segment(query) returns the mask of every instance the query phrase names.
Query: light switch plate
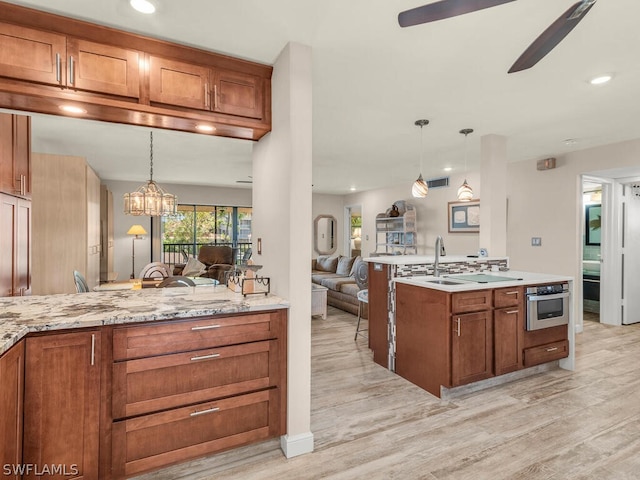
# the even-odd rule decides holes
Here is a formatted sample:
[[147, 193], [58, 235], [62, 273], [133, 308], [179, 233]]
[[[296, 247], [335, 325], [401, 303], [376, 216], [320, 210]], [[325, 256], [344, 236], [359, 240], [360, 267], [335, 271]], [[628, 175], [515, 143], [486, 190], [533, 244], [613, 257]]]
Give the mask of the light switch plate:
[[534, 246], [541, 246], [542, 244], [542, 242], [541, 237], [532, 237], [531, 240], [531, 245]]

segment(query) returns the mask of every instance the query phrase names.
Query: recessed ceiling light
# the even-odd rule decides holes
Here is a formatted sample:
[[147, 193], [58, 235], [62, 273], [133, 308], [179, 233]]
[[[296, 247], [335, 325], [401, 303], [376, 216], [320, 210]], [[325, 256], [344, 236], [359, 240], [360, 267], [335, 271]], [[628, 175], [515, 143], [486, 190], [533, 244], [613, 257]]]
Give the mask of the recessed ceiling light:
[[355, 186], [351, 186], [353, 187], [350, 187], [350, 191], [356, 191], [356, 187]]
[[209, 133], [214, 131], [216, 130], [214, 126], [203, 124], [197, 124], [195, 128], [200, 131]]
[[69, 105], [61, 105], [63, 106], [59, 106], [59, 109], [67, 113], [76, 114], [85, 114], [88, 112], [85, 109], [77, 106]]
[[570, 146], [574, 145], [578, 143], [577, 140], [573, 139], [566, 139], [562, 141], [565, 145]]
[[130, 0], [130, 5], [136, 10], [141, 13], [150, 14], [154, 13], [156, 9], [154, 5], [150, 2], [146, 0]]
[[600, 85], [608, 83], [612, 78], [613, 78], [611, 74], [602, 74], [604, 75], [599, 75], [589, 80], [589, 82], [593, 85]]
[[452, 167], [444, 167], [444, 169], [443, 170], [447, 172], [452, 171]]

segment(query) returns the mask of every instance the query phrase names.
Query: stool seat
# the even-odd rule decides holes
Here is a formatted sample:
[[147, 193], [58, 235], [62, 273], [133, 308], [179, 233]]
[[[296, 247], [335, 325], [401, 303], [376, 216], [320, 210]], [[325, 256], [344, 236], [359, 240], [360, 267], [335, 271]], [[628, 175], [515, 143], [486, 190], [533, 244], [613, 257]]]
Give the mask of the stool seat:
[[360, 325], [362, 317], [362, 304], [364, 303], [368, 304], [368, 289], [362, 289], [357, 292], [357, 298], [359, 302], [358, 307], [358, 317], [357, 326], [354, 338], [356, 341], [359, 334], [365, 338], [368, 338], [363, 332], [367, 332], [367, 329], [360, 329]]

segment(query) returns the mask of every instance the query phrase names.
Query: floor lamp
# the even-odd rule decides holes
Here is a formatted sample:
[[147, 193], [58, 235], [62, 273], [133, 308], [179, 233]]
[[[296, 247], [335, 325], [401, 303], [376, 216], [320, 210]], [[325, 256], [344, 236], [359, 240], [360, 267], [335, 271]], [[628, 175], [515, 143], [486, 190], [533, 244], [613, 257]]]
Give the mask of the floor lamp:
[[135, 278], [135, 240], [142, 239], [142, 235], [146, 235], [147, 233], [144, 228], [140, 225], [133, 225], [127, 232], [128, 235], [134, 235], [132, 239], [132, 271], [130, 276], [131, 280]]

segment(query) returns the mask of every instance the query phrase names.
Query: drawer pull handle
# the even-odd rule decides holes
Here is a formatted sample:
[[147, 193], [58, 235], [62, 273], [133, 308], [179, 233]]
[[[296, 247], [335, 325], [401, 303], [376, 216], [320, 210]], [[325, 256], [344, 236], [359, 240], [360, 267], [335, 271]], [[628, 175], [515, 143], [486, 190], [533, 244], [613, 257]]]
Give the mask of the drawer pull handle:
[[204, 326], [196, 326], [191, 328], [192, 331], [194, 331], [219, 328], [222, 326], [220, 325], [206, 325]]
[[518, 312], [518, 310], [513, 310], [509, 311], [506, 311], [507, 314], [517, 314]]
[[547, 350], [545, 351], [550, 352], [557, 351], [558, 349], [558, 347], [550, 347], [545, 349]]
[[220, 354], [215, 353], [217, 354], [212, 354], [199, 356], [191, 357], [190, 361], [196, 361], [210, 359], [216, 358], [220, 357]]
[[505, 292], [505, 295], [517, 295], [518, 293], [518, 291], [515, 291], [511, 292]]
[[197, 411], [190, 413], [190, 416], [193, 417], [205, 414], [212, 413], [216, 412], [220, 410], [218, 407], [215, 407], [204, 410], [198, 411]]

